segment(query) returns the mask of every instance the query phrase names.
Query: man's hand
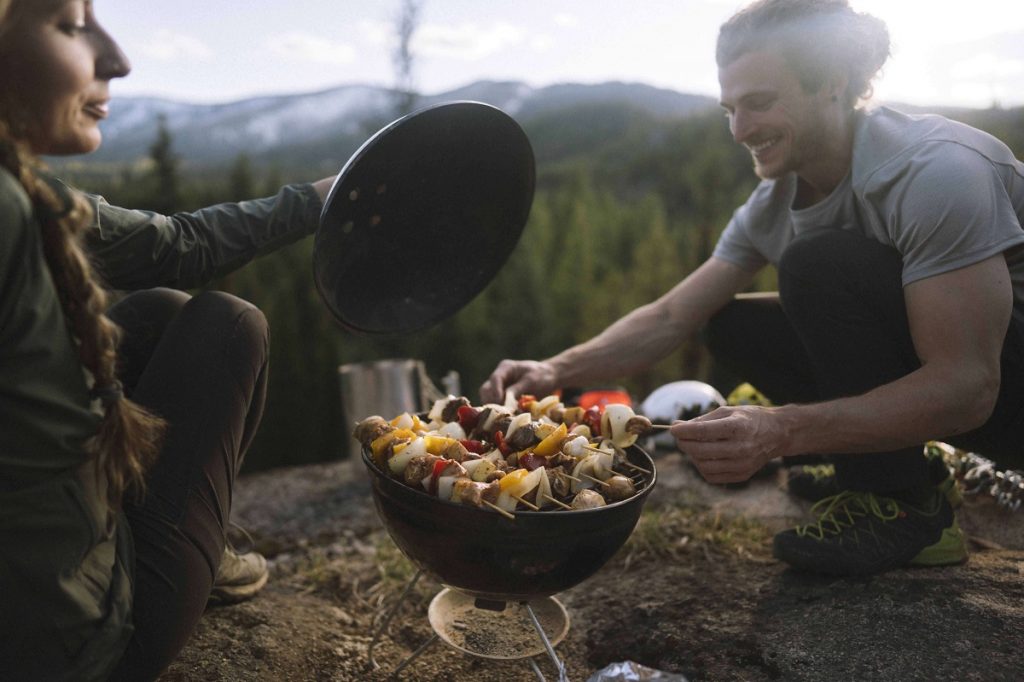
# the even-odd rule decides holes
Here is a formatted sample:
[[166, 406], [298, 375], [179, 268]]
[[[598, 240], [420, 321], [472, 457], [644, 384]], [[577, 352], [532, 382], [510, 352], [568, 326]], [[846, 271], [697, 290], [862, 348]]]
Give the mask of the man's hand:
[[501, 361], [489, 378], [480, 386], [480, 397], [484, 403], [502, 403], [507, 390], [511, 390], [517, 396], [523, 393], [531, 393], [538, 396], [544, 396], [551, 393], [557, 388], [554, 368], [548, 362], [527, 360], [506, 360]]
[[691, 457], [694, 464], [708, 482], [720, 484], [746, 481], [772, 459], [783, 454], [787, 444], [787, 433], [779, 409], [754, 406], [721, 407], [707, 414], [688, 421], [675, 422], [670, 430], [682, 452]]

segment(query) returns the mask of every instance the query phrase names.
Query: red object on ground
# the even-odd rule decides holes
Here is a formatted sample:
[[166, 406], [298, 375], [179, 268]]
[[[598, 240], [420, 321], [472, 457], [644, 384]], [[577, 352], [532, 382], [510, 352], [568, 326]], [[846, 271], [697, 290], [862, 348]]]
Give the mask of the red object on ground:
[[609, 404], [623, 404], [632, 407], [632, 401], [628, 393], [622, 390], [610, 389], [600, 389], [587, 391], [581, 394], [578, 399], [579, 406], [585, 409], [596, 406], [603, 412], [605, 406]]

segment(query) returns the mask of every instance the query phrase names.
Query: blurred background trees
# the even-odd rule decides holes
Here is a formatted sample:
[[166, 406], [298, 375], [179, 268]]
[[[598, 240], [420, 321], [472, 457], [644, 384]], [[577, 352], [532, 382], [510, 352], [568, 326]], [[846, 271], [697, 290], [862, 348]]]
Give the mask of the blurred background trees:
[[[429, 330], [408, 337], [370, 338], [352, 335], [338, 328], [317, 294], [311, 277], [312, 238], [256, 261], [211, 286], [230, 291], [260, 306], [271, 323], [271, 389], [263, 426], [247, 460], [247, 470], [335, 459], [344, 452], [349, 425], [342, 424], [337, 369], [340, 364], [395, 357], [421, 358], [435, 383], [451, 369], [460, 373], [463, 393], [475, 401], [477, 388], [501, 358], [544, 358], [595, 334], [623, 314], [665, 292], [708, 256], [733, 210], [743, 202], [756, 183], [747, 152], [731, 141], [725, 120], [716, 112], [667, 121], [621, 107], [538, 117], [524, 123], [538, 159], [538, 185], [529, 221], [519, 244], [494, 282], [459, 314]], [[103, 194], [113, 204], [172, 212], [276, 192], [282, 181], [315, 180], [319, 174], [284, 171], [274, 162], [256, 163], [243, 154], [221, 168], [192, 169], [175, 155], [173, 136], [161, 124], [147, 160], [126, 168], [68, 178], [87, 191]], [[663, 383], [685, 378], [709, 379], [709, 361], [699, 342], [686, 341], [676, 352], [646, 372], [620, 381], [638, 400]], [[1022, 156], [1024, 142], [1019, 111], [1013, 120], [980, 112], [971, 123], [1000, 134]], [[423, 254], [445, 268], [465, 257], [455, 243], [423, 243]], [[762, 290], [774, 289], [774, 274], [768, 271], [753, 287]], [[725, 394], [734, 387], [717, 386]]]

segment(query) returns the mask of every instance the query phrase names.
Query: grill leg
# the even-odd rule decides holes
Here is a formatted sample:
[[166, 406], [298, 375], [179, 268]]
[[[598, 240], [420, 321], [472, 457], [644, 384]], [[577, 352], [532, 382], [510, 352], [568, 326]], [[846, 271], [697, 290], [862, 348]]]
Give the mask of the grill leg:
[[[540, 637], [549, 656], [559, 673], [559, 682], [568, 682], [564, 663], [557, 655], [533, 610], [527, 601], [523, 603], [534, 627]], [[529, 659], [533, 664], [533, 658]], [[536, 668], [534, 672], [539, 672]]]
[[[403, 590], [399, 597], [386, 613], [381, 623], [375, 630], [370, 644], [368, 650], [368, 656], [371, 667], [375, 670], [380, 667], [373, 655], [374, 649], [380, 637], [386, 630], [398, 609], [415, 586], [423, 571], [419, 569]], [[425, 645], [414, 653], [413, 657], [419, 654], [427, 646]], [[426, 644], [432, 643], [432, 640]], [[411, 660], [407, 659], [406, 663]]]

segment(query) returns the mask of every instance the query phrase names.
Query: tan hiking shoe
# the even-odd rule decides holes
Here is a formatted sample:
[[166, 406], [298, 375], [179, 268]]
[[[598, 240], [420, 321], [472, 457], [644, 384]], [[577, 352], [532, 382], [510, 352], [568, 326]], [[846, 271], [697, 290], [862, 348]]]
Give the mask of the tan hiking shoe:
[[265, 557], [257, 552], [251, 551], [241, 554], [226, 544], [208, 601], [214, 604], [230, 604], [247, 600], [255, 596], [267, 582], [269, 574]]

